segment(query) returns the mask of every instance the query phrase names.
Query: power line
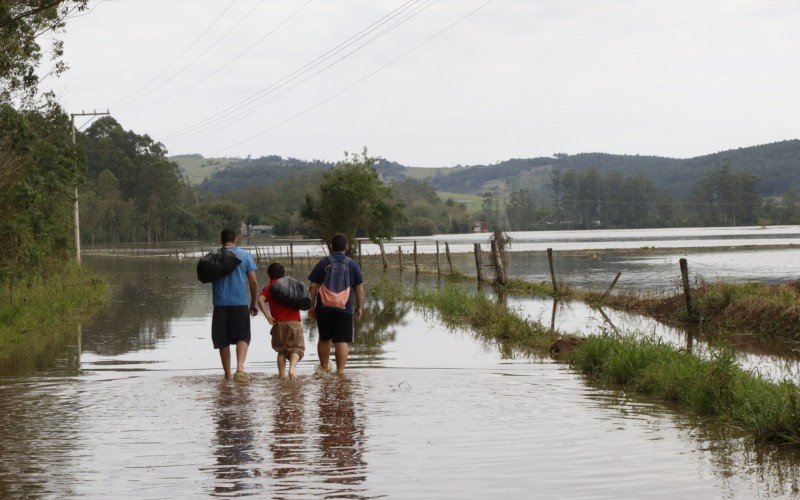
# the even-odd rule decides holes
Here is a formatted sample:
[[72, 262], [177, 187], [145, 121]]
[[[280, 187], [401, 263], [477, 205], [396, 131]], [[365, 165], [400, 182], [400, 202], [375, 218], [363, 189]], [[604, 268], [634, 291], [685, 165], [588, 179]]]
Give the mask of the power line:
[[222, 152], [261, 136], [317, 108], [342, 94], [378, 73], [432, 41], [473, 15], [494, 0], [488, 0], [483, 3], [441, 30], [392, 60], [375, 70], [359, 79], [337, 92], [320, 101], [314, 105], [265, 130], [236, 143], [212, 153], [212, 155]]
[[148, 81], [132, 93], [125, 97], [111, 104], [112, 107], [130, 100], [171, 68], [184, 55], [201, 40], [204, 35], [216, 24], [235, 3], [238, 0], [231, 0], [230, 2], [220, 13], [187, 47], [166, 66]]
[[386, 14], [336, 46], [264, 88], [249, 96], [223, 109], [192, 125], [162, 137], [162, 140], [185, 135], [216, 121], [217, 119], [237, 110], [246, 108], [252, 101], [257, 100], [261, 96], [284, 84], [285, 81], [290, 81], [329, 59], [366, 36], [379, 27], [420, 1], [421, 0], [407, 0], [405, 3]]
[[[136, 101], [151, 94], [170, 82], [185, 71], [216, 46], [232, 32], [236, 28], [249, 17], [256, 9], [262, 5], [262, 1], [259, 1], [249, 10], [235, 23], [226, 31], [199, 54], [171, 76], [143, 94], [132, 100]], [[147, 107], [154, 103], [135, 107], [122, 108], [122, 110], [129, 110]]]
[[234, 57], [226, 62], [224, 64], [202, 78], [183, 88], [158, 100], [135, 107], [125, 108], [131, 110], [139, 109], [159, 104], [184, 93], [202, 83], [221, 71], [240, 58], [273, 34], [287, 23], [309, 5], [314, 0], [309, 0], [293, 12], [279, 23], [272, 29]]
[[[189, 135], [177, 140], [179, 142], [185, 142], [186, 140], [204, 137], [210, 134], [242, 119], [277, 101], [300, 85], [321, 73], [329, 69], [359, 50], [417, 15], [439, 1], [440, 0], [427, 0], [427, 4], [421, 3], [422, 7], [405, 14], [406, 15], [373, 36], [329, 64], [293, 84], [289, 87], [281, 91], [279, 94], [265, 100], [272, 92], [271, 91], [259, 97], [249, 109], [244, 109], [238, 115], [225, 118], [219, 123], [213, 124], [212, 128], [188, 134]], [[281, 87], [277, 87], [272, 91], [278, 91]]]

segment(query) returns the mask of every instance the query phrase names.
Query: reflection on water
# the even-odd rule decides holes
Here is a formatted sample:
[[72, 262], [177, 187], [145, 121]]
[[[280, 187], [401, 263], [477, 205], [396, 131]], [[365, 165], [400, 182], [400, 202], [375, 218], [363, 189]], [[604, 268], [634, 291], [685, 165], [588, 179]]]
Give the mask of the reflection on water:
[[302, 381], [281, 381], [279, 387], [275, 387], [276, 400], [273, 406], [273, 439], [269, 446], [273, 459], [272, 476], [278, 483], [278, 491], [284, 494], [289, 494], [300, 487], [294, 479], [308, 473], [307, 448], [307, 439], [305, 405], [305, 391], [308, 389]]
[[359, 490], [346, 487], [357, 485], [366, 479], [365, 472], [366, 464], [363, 458], [365, 437], [363, 417], [357, 408], [353, 393], [353, 382], [344, 377], [329, 377], [321, 383], [318, 403], [319, 413], [319, 440], [318, 445], [321, 452], [321, 459], [317, 465], [318, 474], [325, 477], [325, 482], [344, 485], [336, 491], [337, 495], [349, 495]]
[[[83, 370], [72, 377], [0, 377], [0, 410], [6, 418], [0, 419], [0, 497], [183, 497], [252, 495], [259, 497], [511, 497], [572, 498], [669, 496], [681, 498], [783, 496], [798, 494], [800, 458], [797, 448], [760, 445], [720, 423], [695, 418], [643, 398], [631, 398], [617, 390], [587, 385], [583, 378], [563, 365], [513, 352], [509, 356], [463, 329], [448, 330], [430, 314], [422, 314], [406, 303], [368, 301], [365, 317], [360, 321], [347, 378], [313, 373], [317, 355], [311, 347], [298, 369], [299, 381], [277, 381], [264, 318], [253, 319], [255, 338], [247, 361], [254, 378], [250, 384], [240, 385], [222, 381], [217, 358], [208, 341], [210, 298], [208, 290], [194, 281], [192, 266], [149, 264], [138, 261], [113, 260], [103, 271], [120, 277], [111, 311], [86, 329]], [[629, 328], [651, 328], [608, 310], [605, 318], [582, 305], [563, 301], [555, 304], [506, 297], [509, 306], [560, 331], [595, 331], [610, 322], [623, 333]], [[139, 274], [146, 290], [123, 291], [124, 280], [135, 289]], [[701, 354], [708, 346], [701, 337], [692, 346]], [[126, 303], [136, 314], [123, 314]], [[685, 346], [685, 335], [674, 338]]]
[[242, 494], [254, 494], [261, 490], [260, 483], [253, 481], [255, 465], [260, 461], [256, 451], [255, 433], [254, 426], [259, 425], [254, 420], [254, 405], [248, 386], [219, 382], [213, 417], [216, 428], [214, 444], [216, 463], [214, 470], [216, 479], [213, 494], [227, 496], [233, 493]]
[[193, 278], [193, 263], [183, 263], [161, 259], [90, 259], [91, 267], [102, 275], [109, 277], [110, 296], [106, 305], [85, 329], [83, 337], [83, 349], [102, 355], [115, 355], [146, 349], [152, 349], [170, 333], [170, 321], [181, 316], [191, 299], [202, 310], [208, 310], [210, 302], [203, 294], [197, 294], [197, 287], [185, 280]]

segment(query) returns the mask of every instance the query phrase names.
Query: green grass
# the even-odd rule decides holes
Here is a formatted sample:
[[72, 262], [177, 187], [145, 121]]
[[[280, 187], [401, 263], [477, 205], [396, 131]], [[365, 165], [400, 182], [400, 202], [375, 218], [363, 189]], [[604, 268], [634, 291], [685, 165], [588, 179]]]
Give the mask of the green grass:
[[447, 168], [425, 167], [407, 167], [404, 172], [407, 177], [412, 178], [418, 180], [422, 180], [433, 176], [439, 171], [447, 171]]
[[[773, 285], [761, 283], [718, 283], [704, 284], [692, 290], [696, 314], [694, 318], [688, 318], [685, 299], [682, 293], [660, 296], [642, 296], [628, 293], [609, 296], [604, 304], [615, 309], [647, 315], [671, 324], [685, 324], [698, 323], [704, 327], [723, 333], [754, 335], [768, 340], [787, 341], [800, 341], [800, 282]], [[592, 304], [599, 302], [600, 293], [582, 291], [574, 293], [575, 297]]]
[[724, 347], [715, 351], [710, 360], [703, 360], [653, 339], [644, 340], [604, 336], [591, 337], [571, 351], [568, 360], [571, 365], [594, 380], [613, 384], [635, 392], [678, 404], [701, 415], [713, 416], [734, 424], [750, 432], [759, 440], [800, 444], [800, 387], [789, 382], [776, 384], [741, 369], [735, 363], [733, 350]]
[[6, 283], [0, 293], [0, 356], [6, 356], [18, 349], [30, 350], [40, 337], [47, 336], [53, 331], [61, 330], [71, 323], [91, 315], [95, 307], [101, 303], [105, 294], [106, 286], [104, 282], [85, 270], [75, 265], [67, 265], [62, 268], [35, 276], [26, 282]]
[[467, 213], [474, 214], [478, 212], [482, 209], [482, 204], [483, 200], [481, 196], [473, 194], [468, 194], [452, 192], [437, 191], [437, 194], [442, 201], [446, 201], [448, 198], [452, 198], [454, 201], [465, 204], [467, 208]]
[[233, 162], [240, 160], [237, 158], [205, 158], [201, 156], [189, 155], [176, 155], [168, 158], [177, 164], [189, 183], [193, 185], [197, 185], [201, 183], [216, 172], [223, 169]]

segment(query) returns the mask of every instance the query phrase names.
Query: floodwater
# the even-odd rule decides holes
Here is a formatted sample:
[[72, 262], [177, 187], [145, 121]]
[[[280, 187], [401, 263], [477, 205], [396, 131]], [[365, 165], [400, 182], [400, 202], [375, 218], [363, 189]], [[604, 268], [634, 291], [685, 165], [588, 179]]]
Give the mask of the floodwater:
[[[679, 258], [687, 258], [692, 280], [762, 281], [772, 283], [800, 279], [800, 248], [800, 226], [771, 226], [764, 227], [676, 228], [611, 230], [577, 230], [510, 232], [511, 243], [507, 247], [510, 256], [509, 275], [533, 281], [551, 280], [545, 249], [553, 248], [555, 273], [559, 282], [579, 287], [604, 289], [610, 284], [617, 272], [623, 272], [617, 286], [621, 289], [644, 291], [670, 291], [678, 288], [680, 277], [678, 262]], [[454, 269], [471, 276], [475, 274], [474, 244], [479, 242], [487, 253], [490, 235], [486, 233], [461, 234], [395, 238], [384, 245], [390, 266], [399, 267], [398, 248], [402, 252], [406, 269], [413, 265], [411, 255], [415, 241], [423, 268], [436, 269], [432, 256], [439, 248], [441, 269], [446, 269], [445, 242], [449, 245]], [[202, 245], [196, 242], [156, 245], [135, 250], [150, 256], [161, 255], [194, 259], [217, 244], [213, 242]], [[255, 255], [287, 261], [291, 246], [284, 240], [245, 240], [241, 243]], [[298, 263], [326, 253], [326, 248], [318, 241], [306, 240], [292, 242], [291, 250]], [[365, 241], [362, 245], [362, 255], [375, 257], [380, 254], [378, 246]], [[127, 249], [93, 248], [88, 252], [97, 254], [132, 251]]]
[[[306, 323], [307, 351], [295, 382], [277, 380], [265, 319], [253, 319], [254, 336], [247, 365], [254, 379], [244, 386], [222, 380], [218, 357], [210, 342], [210, 291], [193, 279], [193, 264], [154, 259], [94, 258], [86, 261], [110, 281], [113, 298], [92, 322], [82, 326], [80, 338], [72, 325], [63, 349], [29, 370], [6, 369], [0, 380], [0, 497], [196, 498], [209, 496], [399, 498], [659, 498], [782, 497], [800, 494], [800, 459], [795, 449], [756, 445], [730, 427], [710, 425], [664, 406], [591, 384], [562, 364], [517, 354], [507, 355], [463, 330], [452, 330], [405, 304], [371, 302], [359, 327], [347, 378], [315, 373], [314, 329]], [[570, 318], [557, 320], [563, 330], [572, 326]]]

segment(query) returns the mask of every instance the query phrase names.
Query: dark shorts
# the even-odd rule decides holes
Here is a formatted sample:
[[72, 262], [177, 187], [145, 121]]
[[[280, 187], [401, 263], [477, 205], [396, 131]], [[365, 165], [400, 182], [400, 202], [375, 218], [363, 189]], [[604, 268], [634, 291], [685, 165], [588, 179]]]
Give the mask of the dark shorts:
[[215, 349], [221, 349], [237, 343], [244, 340], [249, 345], [251, 338], [250, 319], [249, 308], [246, 306], [215, 306], [213, 310], [212, 323], [212, 340]]
[[354, 338], [353, 315], [347, 312], [324, 308], [316, 310], [319, 339], [323, 341], [333, 340], [334, 344], [343, 342], [352, 343]]

